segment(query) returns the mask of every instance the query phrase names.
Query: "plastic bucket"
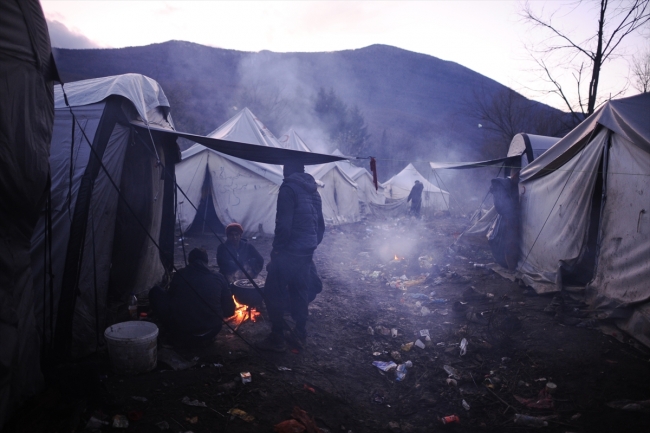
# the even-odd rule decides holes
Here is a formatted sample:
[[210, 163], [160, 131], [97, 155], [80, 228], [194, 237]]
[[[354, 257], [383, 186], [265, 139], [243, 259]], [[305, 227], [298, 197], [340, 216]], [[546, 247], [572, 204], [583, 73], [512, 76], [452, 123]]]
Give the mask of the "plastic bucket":
[[107, 328], [104, 333], [107, 344], [109, 356], [112, 364], [116, 372], [121, 373], [132, 374], [148, 372], [154, 369], [157, 364], [157, 338], [159, 331], [157, 326], [151, 322], [143, 321], [129, 321], [115, 324]]

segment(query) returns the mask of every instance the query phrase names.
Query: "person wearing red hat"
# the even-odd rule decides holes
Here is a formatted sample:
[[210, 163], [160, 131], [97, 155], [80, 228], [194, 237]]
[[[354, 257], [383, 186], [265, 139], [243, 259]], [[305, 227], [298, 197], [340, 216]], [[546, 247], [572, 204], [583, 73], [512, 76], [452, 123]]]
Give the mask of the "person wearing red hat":
[[237, 223], [231, 223], [226, 228], [226, 242], [218, 246], [216, 255], [220, 273], [231, 283], [238, 279], [244, 278], [245, 276], [237, 264], [236, 260], [241, 264], [251, 277], [256, 278], [263, 268], [264, 262], [263, 258], [253, 245], [249, 244], [247, 240], [242, 238], [244, 230], [241, 224]]

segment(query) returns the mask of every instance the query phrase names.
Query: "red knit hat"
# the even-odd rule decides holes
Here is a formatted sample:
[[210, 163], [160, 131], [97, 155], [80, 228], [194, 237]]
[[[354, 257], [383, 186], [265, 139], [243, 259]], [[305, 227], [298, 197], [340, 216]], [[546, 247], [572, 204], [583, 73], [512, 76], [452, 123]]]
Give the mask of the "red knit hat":
[[225, 232], [227, 234], [232, 231], [239, 231], [241, 235], [244, 231], [242, 225], [238, 223], [231, 223], [226, 227]]

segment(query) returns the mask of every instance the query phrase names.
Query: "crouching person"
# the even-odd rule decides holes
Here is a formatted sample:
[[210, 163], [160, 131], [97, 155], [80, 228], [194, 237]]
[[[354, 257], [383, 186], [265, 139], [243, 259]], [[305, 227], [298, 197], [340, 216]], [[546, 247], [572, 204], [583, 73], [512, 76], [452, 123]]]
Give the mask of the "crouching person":
[[156, 286], [149, 293], [150, 304], [154, 314], [162, 320], [163, 328], [171, 339], [172, 344], [180, 344], [191, 345], [211, 342], [221, 329], [223, 323], [222, 319], [232, 316], [235, 310], [234, 302], [226, 280], [222, 275], [212, 272], [208, 267], [208, 256], [206, 250], [201, 248], [195, 248], [189, 254], [188, 260], [189, 264], [185, 268], [178, 270], [171, 280], [168, 292]]

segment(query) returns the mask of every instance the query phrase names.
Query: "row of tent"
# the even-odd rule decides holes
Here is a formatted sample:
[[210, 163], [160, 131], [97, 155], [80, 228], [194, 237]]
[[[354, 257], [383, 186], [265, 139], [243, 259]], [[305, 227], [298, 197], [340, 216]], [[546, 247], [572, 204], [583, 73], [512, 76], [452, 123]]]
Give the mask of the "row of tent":
[[[636, 96], [609, 101], [563, 138], [518, 135], [513, 140], [507, 157], [502, 160], [516, 168], [522, 167], [518, 188], [520, 231], [515, 276], [540, 294], [567, 291], [581, 296], [590, 309], [599, 312], [598, 318], [612, 318], [618, 327], [646, 346], [650, 347], [650, 214], [650, 92]], [[460, 237], [466, 241], [493, 234], [497, 213], [493, 207]], [[484, 165], [495, 161], [470, 164], [431, 164], [433, 168], [461, 168]]]
[[[277, 195], [283, 176], [280, 166], [238, 159], [212, 150], [197, 143], [182, 153], [181, 161], [176, 167], [177, 183], [184, 194], [178, 194], [177, 201], [178, 221], [181, 231], [186, 232], [194, 223], [201, 200], [211, 203], [218, 219], [224, 225], [233, 222], [241, 223], [247, 233], [273, 234]], [[310, 166], [305, 169], [317, 180], [323, 204], [323, 212], [326, 224], [337, 225], [359, 221], [365, 209], [371, 205], [379, 213], [387, 198], [405, 201], [416, 179], [425, 185], [423, 195], [423, 208], [428, 212], [447, 210], [449, 206], [449, 194], [431, 183], [418, 172], [412, 164], [375, 189], [370, 171], [346, 161]], [[222, 125], [207, 135], [213, 138], [270, 147], [310, 152], [310, 148], [293, 129], [278, 140], [248, 108], [244, 108]], [[344, 157], [337, 149], [333, 154]]]

